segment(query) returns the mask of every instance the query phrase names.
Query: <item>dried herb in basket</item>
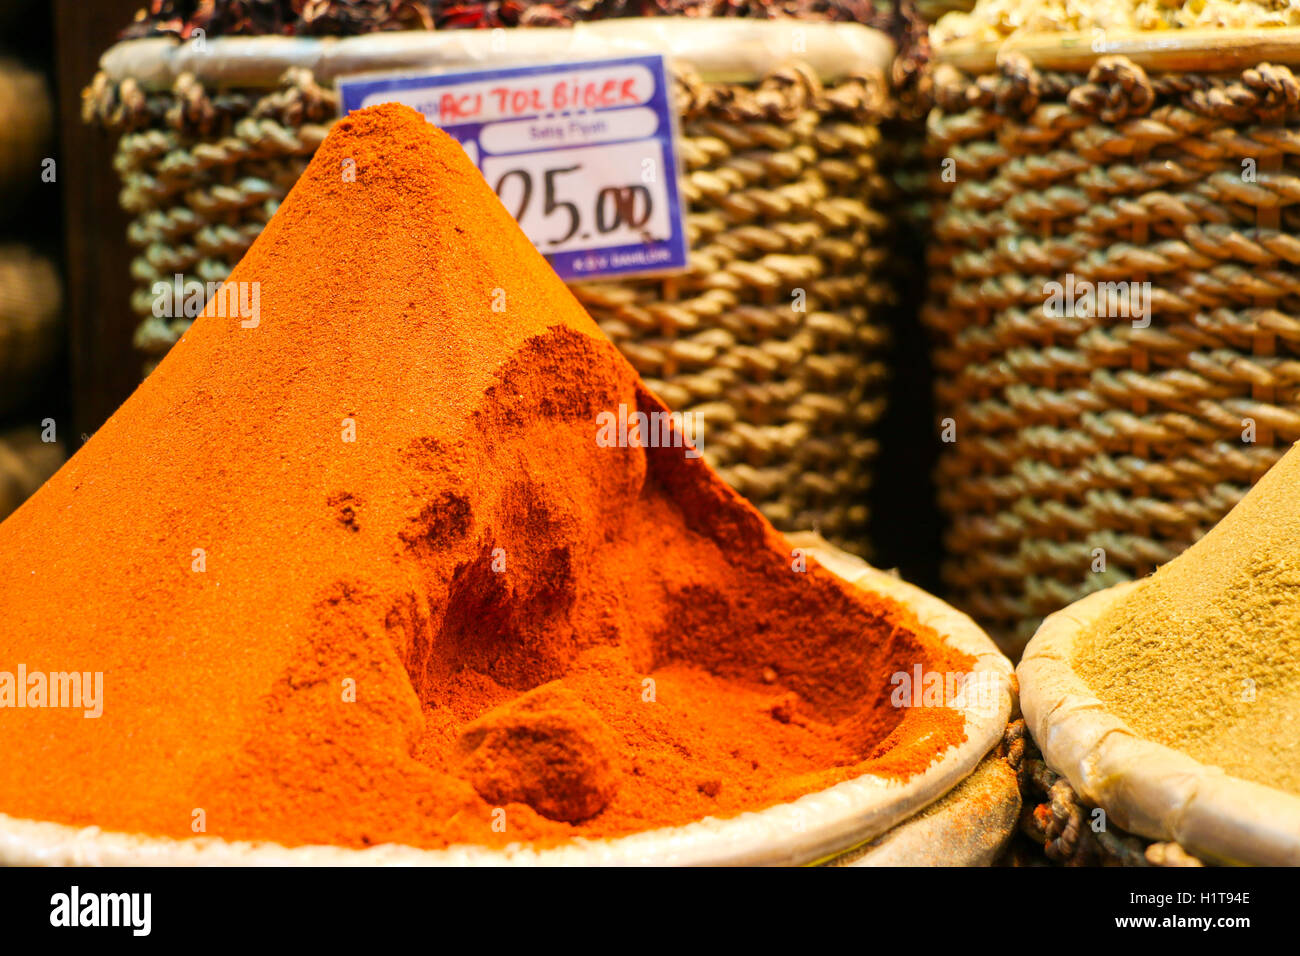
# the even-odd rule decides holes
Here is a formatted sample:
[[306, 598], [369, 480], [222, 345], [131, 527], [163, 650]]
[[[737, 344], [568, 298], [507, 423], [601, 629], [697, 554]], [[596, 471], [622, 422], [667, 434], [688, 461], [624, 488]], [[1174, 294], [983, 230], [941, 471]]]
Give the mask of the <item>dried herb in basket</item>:
[[625, 18], [670, 16], [800, 20], [862, 23], [891, 35], [899, 50], [892, 77], [904, 100], [914, 99], [926, 76], [923, 68], [929, 57], [928, 26], [912, 0], [876, 3], [871, 0], [558, 0], [552, 3], [523, 0], [488, 0], [484, 2], [444, 2], [440, 0], [150, 0], [123, 32], [122, 39], [169, 35], [188, 40], [200, 29], [205, 37], [254, 35], [344, 36], [383, 31], [469, 29], [524, 27], [569, 27], [578, 22]]
[[443, 2], [439, 0], [151, 0], [123, 33], [124, 39], [171, 34], [185, 39], [201, 28], [207, 37], [226, 35], [349, 35], [388, 30], [489, 28], [521, 26], [568, 26], [577, 22], [619, 18], [670, 16], [776, 19], [784, 18], [863, 23], [896, 33], [895, 22], [919, 22], [911, 0], [897, 5], [861, 0], [560, 0], [550, 3], [521, 0], [488, 0], [481, 2]]

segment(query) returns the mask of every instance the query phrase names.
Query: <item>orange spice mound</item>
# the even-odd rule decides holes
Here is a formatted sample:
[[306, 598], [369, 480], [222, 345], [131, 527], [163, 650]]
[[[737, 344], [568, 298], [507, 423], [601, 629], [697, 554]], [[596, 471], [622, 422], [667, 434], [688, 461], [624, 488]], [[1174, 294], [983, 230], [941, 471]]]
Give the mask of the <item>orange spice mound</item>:
[[965, 736], [958, 712], [890, 706], [891, 675], [915, 666], [962, 672], [971, 665], [897, 604], [850, 588], [816, 565], [796, 572], [789, 547], [759, 514], [681, 447], [604, 447], [596, 441], [598, 415], [615, 409], [664, 410], [520, 231], [456, 144], [406, 107], [383, 105], [342, 120], [229, 281], [260, 284], [260, 322], [206, 313], [85, 447], [0, 529], [0, 670], [103, 672], [103, 717], [87, 720], [79, 709], [0, 708], [0, 812], [13, 816], [186, 839], [201, 809], [207, 837], [358, 847], [389, 842], [429, 848], [606, 837], [758, 809], [870, 772], [906, 779]]

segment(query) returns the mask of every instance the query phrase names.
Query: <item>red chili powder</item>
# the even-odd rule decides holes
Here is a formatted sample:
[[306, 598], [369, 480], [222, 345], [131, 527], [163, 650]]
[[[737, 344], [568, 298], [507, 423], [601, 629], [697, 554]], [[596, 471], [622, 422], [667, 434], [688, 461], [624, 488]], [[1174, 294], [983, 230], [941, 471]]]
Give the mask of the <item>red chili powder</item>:
[[186, 838], [201, 818], [208, 836], [361, 847], [390, 841], [425, 848], [611, 836], [763, 808], [871, 771], [905, 779], [965, 736], [956, 711], [890, 706], [891, 675], [915, 666], [958, 672], [971, 666], [898, 604], [851, 589], [815, 564], [799, 572], [788, 543], [683, 447], [605, 447], [595, 439], [602, 411], [665, 411], [527, 240], [456, 143], [404, 106], [365, 109], [340, 122], [230, 280], [258, 284], [259, 319], [203, 315], [144, 384], [46, 486], [0, 527], [0, 670], [103, 672], [103, 716], [93, 720], [77, 709], [0, 708], [0, 812], [19, 817]]

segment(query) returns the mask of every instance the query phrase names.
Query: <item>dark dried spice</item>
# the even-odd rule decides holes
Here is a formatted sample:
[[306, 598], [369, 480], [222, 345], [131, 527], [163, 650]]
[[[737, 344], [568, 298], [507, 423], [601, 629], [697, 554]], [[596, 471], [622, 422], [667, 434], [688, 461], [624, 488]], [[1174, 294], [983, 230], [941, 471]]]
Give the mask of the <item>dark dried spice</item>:
[[125, 39], [168, 35], [188, 40], [200, 29], [205, 37], [252, 35], [348, 36], [381, 31], [410, 30], [485, 29], [504, 27], [569, 27], [578, 22], [625, 18], [671, 16], [801, 20], [862, 23], [890, 34], [899, 50], [892, 78], [902, 100], [924, 101], [928, 75], [924, 67], [930, 56], [927, 25], [916, 9], [915, 0], [876, 3], [871, 0], [554, 0], [545, 3], [528, 0], [245, 0], [150, 0], [121, 35]]
[[915, 32], [918, 24], [923, 25], [910, 0], [895, 4], [858, 0], [555, 0], [541, 3], [528, 0], [489, 0], [474, 2], [438, 0], [150, 0], [122, 35], [132, 37], [169, 34], [184, 38], [201, 28], [207, 36], [275, 33], [344, 35], [398, 29], [490, 28], [523, 25], [568, 25], [582, 21], [634, 17], [670, 16], [731, 17], [766, 19], [793, 18], [809, 20], [860, 22], [886, 30], [896, 37]]

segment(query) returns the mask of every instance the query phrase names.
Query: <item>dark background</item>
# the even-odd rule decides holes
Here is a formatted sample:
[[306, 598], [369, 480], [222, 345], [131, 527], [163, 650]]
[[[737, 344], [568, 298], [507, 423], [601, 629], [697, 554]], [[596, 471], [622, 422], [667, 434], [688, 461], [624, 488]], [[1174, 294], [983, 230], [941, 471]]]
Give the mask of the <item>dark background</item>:
[[69, 454], [80, 448], [81, 435], [93, 433], [139, 383], [142, 363], [131, 345], [136, 319], [130, 309], [132, 253], [125, 239], [128, 217], [118, 204], [119, 180], [112, 166], [115, 138], [82, 122], [79, 96], [94, 76], [99, 58], [143, 4], [143, 0], [57, 0], [38, 4], [48, 21], [52, 9], [59, 139], [59, 179], [65, 242], [64, 275], [69, 335], [69, 369], [72, 381], [71, 414], [73, 427], [66, 433]]

